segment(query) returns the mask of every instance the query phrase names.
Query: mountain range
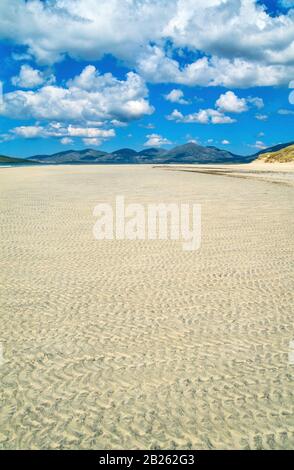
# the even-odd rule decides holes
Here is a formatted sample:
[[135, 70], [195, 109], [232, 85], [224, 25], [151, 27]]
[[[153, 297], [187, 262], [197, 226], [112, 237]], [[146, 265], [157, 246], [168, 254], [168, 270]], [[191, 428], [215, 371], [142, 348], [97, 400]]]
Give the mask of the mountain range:
[[193, 143], [188, 143], [169, 150], [158, 148], [148, 148], [138, 152], [129, 148], [120, 149], [110, 153], [98, 150], [91, 149], [77, 150], [69, 150], [49, 155], [36, 155], [32, 156], [27, 159], [19, 159], [8, 157], [0, 157], [0, 163], [9, 163], [13, 164], [20, 163], [71, 164], [142, 164], [146, 163], [153, 164], [168, 164], [172, 163], [177, 164], [204, 164], [208, 163], [212, 164], [231, 163], [248, 163], [258, 158], [263, 154], [268, 154], [273, 152], [277, 152], [294, 144], [294, 142], [289, 142], [261, 150], [253, 155], [245, 156], [237, 155], [225, 150], [212, 146], [203, 146]]
[[181, 163], [223, 163], [237, 161], [247, 161], [246, 157], [241, 157], [224, 150], [221, 150], [215, 147], [205, 147], [192, 143], [188, 143], [177, 147], [168, 151], [160, 148], [148, 148], [138, 152], [132, 149], [126, 148], [120, 149], [110, 153], [99, 151], [100, 150], [87, 149], [80, 151], [71, 150], [50, 155], [36, 155], [29, 158], [31, 161], [54, 164], [81, 163], [120, 164], [137, 164], [150, 163], [154, 164]]

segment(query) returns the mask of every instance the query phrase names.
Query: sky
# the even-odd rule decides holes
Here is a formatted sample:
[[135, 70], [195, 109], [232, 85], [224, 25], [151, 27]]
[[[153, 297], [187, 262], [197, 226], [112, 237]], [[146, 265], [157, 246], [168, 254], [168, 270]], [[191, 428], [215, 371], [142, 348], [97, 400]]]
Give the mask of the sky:
[[294, 106], [294, 0], [42, 0], [0, 0], [0, 154], [24, 157], [39, 154], [48, 154], [73, 149], [93, 148], [109, 151], [126, 147], [138, 150], [149, 147], [169, 148], [189, 142], [219, 147], [237, 154], [248, 155], [275, 144], [293, 141]]

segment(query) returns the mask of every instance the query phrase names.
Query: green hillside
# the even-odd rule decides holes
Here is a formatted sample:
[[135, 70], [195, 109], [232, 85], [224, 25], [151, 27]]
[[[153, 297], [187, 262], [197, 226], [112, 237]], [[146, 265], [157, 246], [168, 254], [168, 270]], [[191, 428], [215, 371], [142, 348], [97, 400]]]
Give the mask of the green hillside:
[[259, 161], [261, 160], [267, 163], [272, 163], [277, 162], [281, 163], [292, 162], [294, 161], [294, 145], [291, 145], [284, 148], [274, 152], [267, 152], [260, 155], [258, 159]]
[[19, 158], [9, 157], [1, 155], [0, 156], [0, 165], [1, 163], [8, 164], [31, 164], [33, 163], [28, 160]]

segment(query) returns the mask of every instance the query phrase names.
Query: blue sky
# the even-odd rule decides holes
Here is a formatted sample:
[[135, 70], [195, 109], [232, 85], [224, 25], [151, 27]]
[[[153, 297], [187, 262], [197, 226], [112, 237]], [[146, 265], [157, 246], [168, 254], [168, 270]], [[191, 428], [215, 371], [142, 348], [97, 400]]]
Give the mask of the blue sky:
[[1, 65], [0, 78], [3, 88], [3, 99], [0, 104], [0, 154], [26, 156], [89, 147], [110, 151], [123, 147], [140, 148], [157, 146], [168, 148], [191, 141], [204, 145], [213, 145], [240, 154], [252, 154], [264, 147], [293, 140], [294, 105], [290, 95], [294, 78], [294, 1], [213, 0], [66, 0], [2, 0], [0, 7], [0, 49]]

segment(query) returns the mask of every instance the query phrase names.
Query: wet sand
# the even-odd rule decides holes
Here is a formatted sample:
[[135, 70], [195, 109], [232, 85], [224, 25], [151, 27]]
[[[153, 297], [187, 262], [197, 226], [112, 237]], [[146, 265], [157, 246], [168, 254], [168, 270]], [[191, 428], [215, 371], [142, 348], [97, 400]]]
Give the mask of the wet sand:
[[276, 184], [286, 184], [290, 186], [294, 186], [294, 163], [287, 163], [283, 164], [279, 163], [265, 163], [261, 161], [255, 161], [249, 164], [240, 164], [236, 165], [230, 164], [214, 165], [210, 164], [204, 165], [162, 165], [160, 168], [171, 171], [182, 171], [215, 175], [220, 176], [235, 177], [248, 179], [257, 178], [264, 181]]
[[[5, 449], [213, 449], [290, 449], [294, 447], [293, 380], [294, 365], [289, 360], [289, 342], [294, 339], [293, 311], [294, 233], [294, 187], [290, 184], [268, 184], [269, 176], [244, 178], [140, 166], [54, 166], [44, 167], [0, 168], [1, 249], [0, 296], [1, 321], [0, 332], [4, 362], [0, 363], [1, 395], [0, 426], [0, 448]], [[125, 195], [127, 202], [193, 202], [202, 204], [202, 242], [200, 251], [183, 252], [181, 241], [98, 241], [93, 238], [93, 207], [100, 202], [113, 202], [115, 195]], [[279, 173], [287, 167], [265, 171]]]

